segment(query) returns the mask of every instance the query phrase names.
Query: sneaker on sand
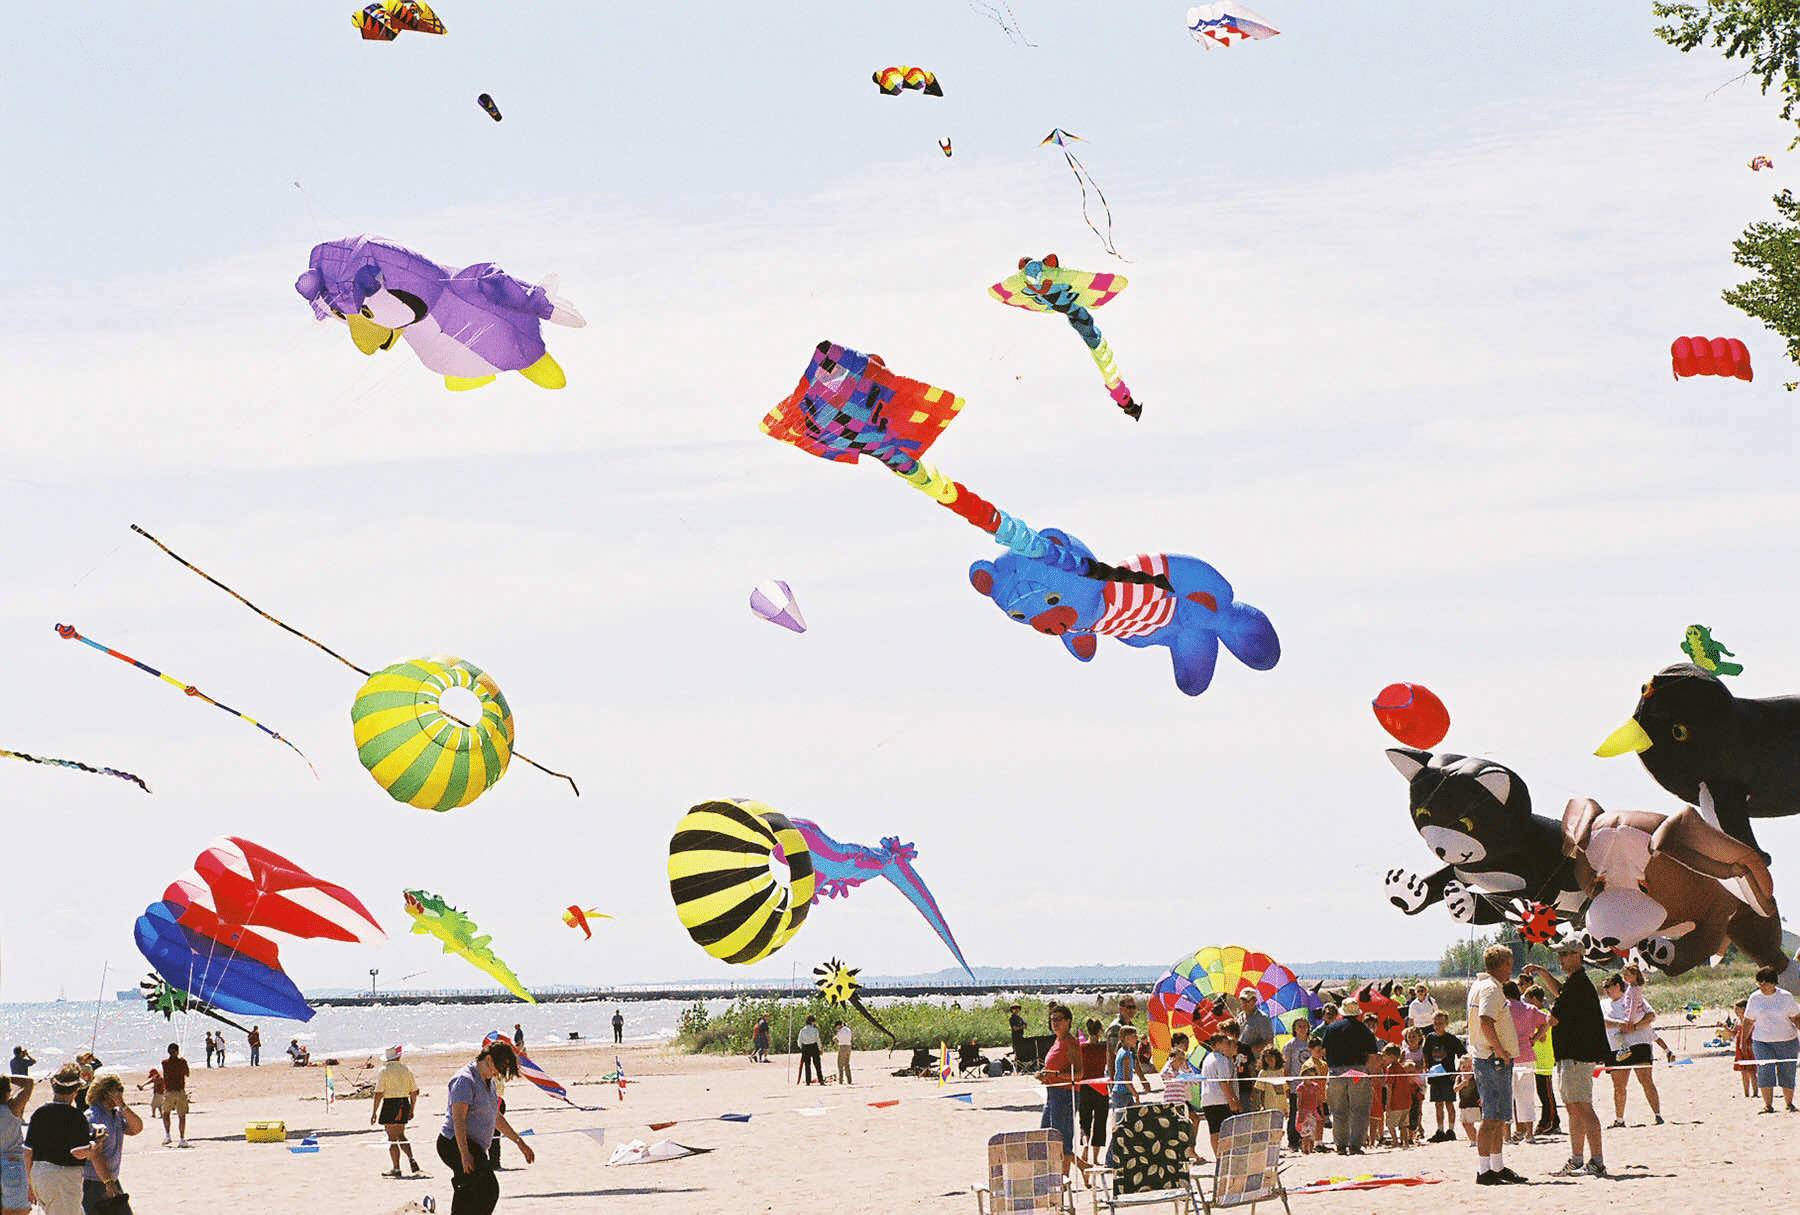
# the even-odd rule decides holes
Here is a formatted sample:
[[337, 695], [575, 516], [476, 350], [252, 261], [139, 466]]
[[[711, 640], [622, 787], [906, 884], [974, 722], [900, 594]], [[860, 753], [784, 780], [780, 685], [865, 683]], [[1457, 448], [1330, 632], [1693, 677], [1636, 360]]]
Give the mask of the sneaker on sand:
[[1492, 1172], [1484, 1172], [1478, 1174], [1475, 1180], [1476, 1185], [1501, 1185], [1506, 1184], [1504, 1180], [1497, 1175], [1499, 1174]]
[[1585, 1171], [1585, 1165], [1579, 1157], [1573, 1157], [1551, 1175], [1559, 1177], [1568, 1177], [1581, 1176]]
[[1661, 1115], [1656, 1115], [1654, 1118], [1654, 1125], [1660, 1126], [1665, 1124], [1664, 1119]]
[[1586, 1166], [1584, 1171], [1587, 1175], [1598, 1178], [1607, 1178], [1609, 1175], [1603, 1162], [1596, 1160], [1590, 1160]]
[[1510, 1184], [1528, 1184], [1527, 1179], [1510, 1168], [1504, 1166], [1497, 1170], [1493, 1170], [1491, 1175], [1498, 1177], [1504, 1182]]
[[172, 1137], [167, 1135], [162, 1142], [164, 1147], [168, 1147], [172, 1145]]

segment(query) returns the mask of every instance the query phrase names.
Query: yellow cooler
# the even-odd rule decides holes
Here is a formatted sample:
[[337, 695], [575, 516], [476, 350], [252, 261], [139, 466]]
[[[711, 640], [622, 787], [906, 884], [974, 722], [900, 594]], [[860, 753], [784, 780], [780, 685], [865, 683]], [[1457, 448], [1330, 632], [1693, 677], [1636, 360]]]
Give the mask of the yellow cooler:
[[285, 1141], [286, 1129], [284, 1121], [255, 1121], [247, 1124], [245, 1130], [246, 1141], [252, 1143], [280, 1143]]

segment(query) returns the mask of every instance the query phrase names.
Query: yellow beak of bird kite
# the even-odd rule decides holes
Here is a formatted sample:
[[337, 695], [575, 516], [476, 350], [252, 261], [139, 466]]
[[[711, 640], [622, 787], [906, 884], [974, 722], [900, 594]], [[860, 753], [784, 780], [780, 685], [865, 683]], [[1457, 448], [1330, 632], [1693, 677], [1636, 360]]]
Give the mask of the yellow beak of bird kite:
[[1613, 757], [1629, 753], [1641, 753], [1651, 748], [1652, 740], [1636, 719], [1632, 717], [1606, 738], [1594, 754], [1600, 757]]
[[378, 324], [354, 312], [345, 317], [353, 341], [359, 351], [366, 355], [373, 355], [376, 351], [391, 347], [398, 335], [398, 331]]

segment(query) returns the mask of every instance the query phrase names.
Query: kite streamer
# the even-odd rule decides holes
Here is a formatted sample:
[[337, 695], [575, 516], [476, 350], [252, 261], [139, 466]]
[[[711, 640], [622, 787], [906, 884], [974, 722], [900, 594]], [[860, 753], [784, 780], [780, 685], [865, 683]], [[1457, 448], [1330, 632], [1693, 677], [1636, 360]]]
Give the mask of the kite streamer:
[[1001, 303], [1030, 311], [1062, 314], [1085, 343], [1116, 405], [1134, 420], [1141, 416], [1142, 408], [1118, 375], [1110, 345], [1099, 331], [1090, 309], [1097, 308], [1117, 297], [1129, 283], [1122, 275], [1062, 269], [1055, 254], [1047, 254], [1042, 259], [1019, 258], [1017, 273], [990, 287], [989, 294]]
[[140, 661], [82, 635], [74, 626], [59, 623], [54, 626], [58, 635], [65, 639], [76, 640], [148, 673], [194, 697], [223, 710], [254, 726], [265, 734], [287, 746], [304, 760], [317, 778], [317, 773], [311, 762], [298, 747], [274, 730], [237, 709], [211, 698], [197, 689]]
[[1096, 580], [1152, 585], [1174, 593], [1167, 574], [1112, 566], [1058, 544], [920, 459], [961, 410], [965, 401], [949, 391], [892, 373], [878, 355], [863, 354], [826, 340], [819, 343], [801, 383], [760, 421], [761, 431], [808, 454], [836, 462], [853, 463], [866, 455], [1018, 554]]
[[[1060, 128], [1055, 128], [1040, 142], [1040, 146], [1053, 142], [1061, 150], [1081, 190], [1083, 219], [1108, 253], [1125, 260], [1115, 247], [1112, 236], [1112, 219], [1109, 206], [1102, 191], [1081, 162], [1068, 147], [1068, 141], [1082, 141], [1080, 137], [1072, 135]], [[1087, 196], [1089, 185], [1093, 188], [1105, 215], [1107, 230], [1103, 235], [1089, 216]]]
[[1001, 0], [997, 3], [987, 3], [982, 0], [969, 0], [969, 8], [978, 14], [986, 17], [998, 25], [1012, 43], [1029, 47], [1037, 47], [1023, 32], [1006, 0]]
[[[174, 560], [212, 585], [222, 590], [264, 619], [325, 653], [345, 666], [368, 679], [376, 674], [354, 663], [323, 643], [291, 626], [258, 607], [233, 589], [186, 560], [141, 527], [132, 523], [131, 530], [148, 540]], [[551, 769], [512, 749], [511, 756], [547, 774], [568, 782], [575, 795], [579, 797], [579, 789], [571, 776]], [[443, 714], [444, 718], [458, 727], [470, 729], [469, 725], [448, 714]], [[509, 748], [511, 739], [510, 714], [509, 710], [507, 734]]]
[[135, 783], [146, 793], [151, 792], [146, 782], [141, 778], [130, 773], [110, 767], [94, 767], [78, 761], [36, 756], [26, 753], [0, 749], [0, 757], [10, 757], [37, 764], [71, 768], [94, 774], [109, 775]]
[[[812, 859], [803, 835], [783, 814], [758, 801], [738, 799], [708, 801], [695, 806], [681, 819], [670, 842], [668, 872], [671, 893], [680, 919], [692, 938], [711, 955], [731, 963], [750, 964], [769, 956], [793, 938], [804, 922], [814, 896], [815, 880]], [[778, 881], [769, 863], [779, 856], [786, 860], [788, 883]]]

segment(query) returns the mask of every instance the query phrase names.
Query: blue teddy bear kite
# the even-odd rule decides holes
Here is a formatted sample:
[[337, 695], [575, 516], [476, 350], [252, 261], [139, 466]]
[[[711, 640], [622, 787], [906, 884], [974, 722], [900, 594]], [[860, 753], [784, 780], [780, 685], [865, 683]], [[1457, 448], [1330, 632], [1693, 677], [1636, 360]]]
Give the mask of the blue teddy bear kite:
[[[1177, 687], [1190, 697], [1204, 692], [1212, 681], [1220, 642], [1244, 664], [1256, 670], [1269, 670], [1280, 660], [1280, 643], [1271, 622], [1258, 608], [1234, 601], [1231, 584], [1205, 561], [1182, 555], [1138, 555], [1121, 567], [1154, 577], [1152, 582], [1136, 583], [1090, 579], [1043, 561], [1009, 552], [992, 561], [976, 561], [970, 568], [970, 583], [1014, 619], [1061, 639], [1068, 652], [1084, 663], [1095, 657], [1097, 635], [1111, 636], [1132, 647], [1169, 646]], [[1041, 535], [1083, 557], [1094, 557], [1085, 544], [1060, 530], [1045, 528]]]

